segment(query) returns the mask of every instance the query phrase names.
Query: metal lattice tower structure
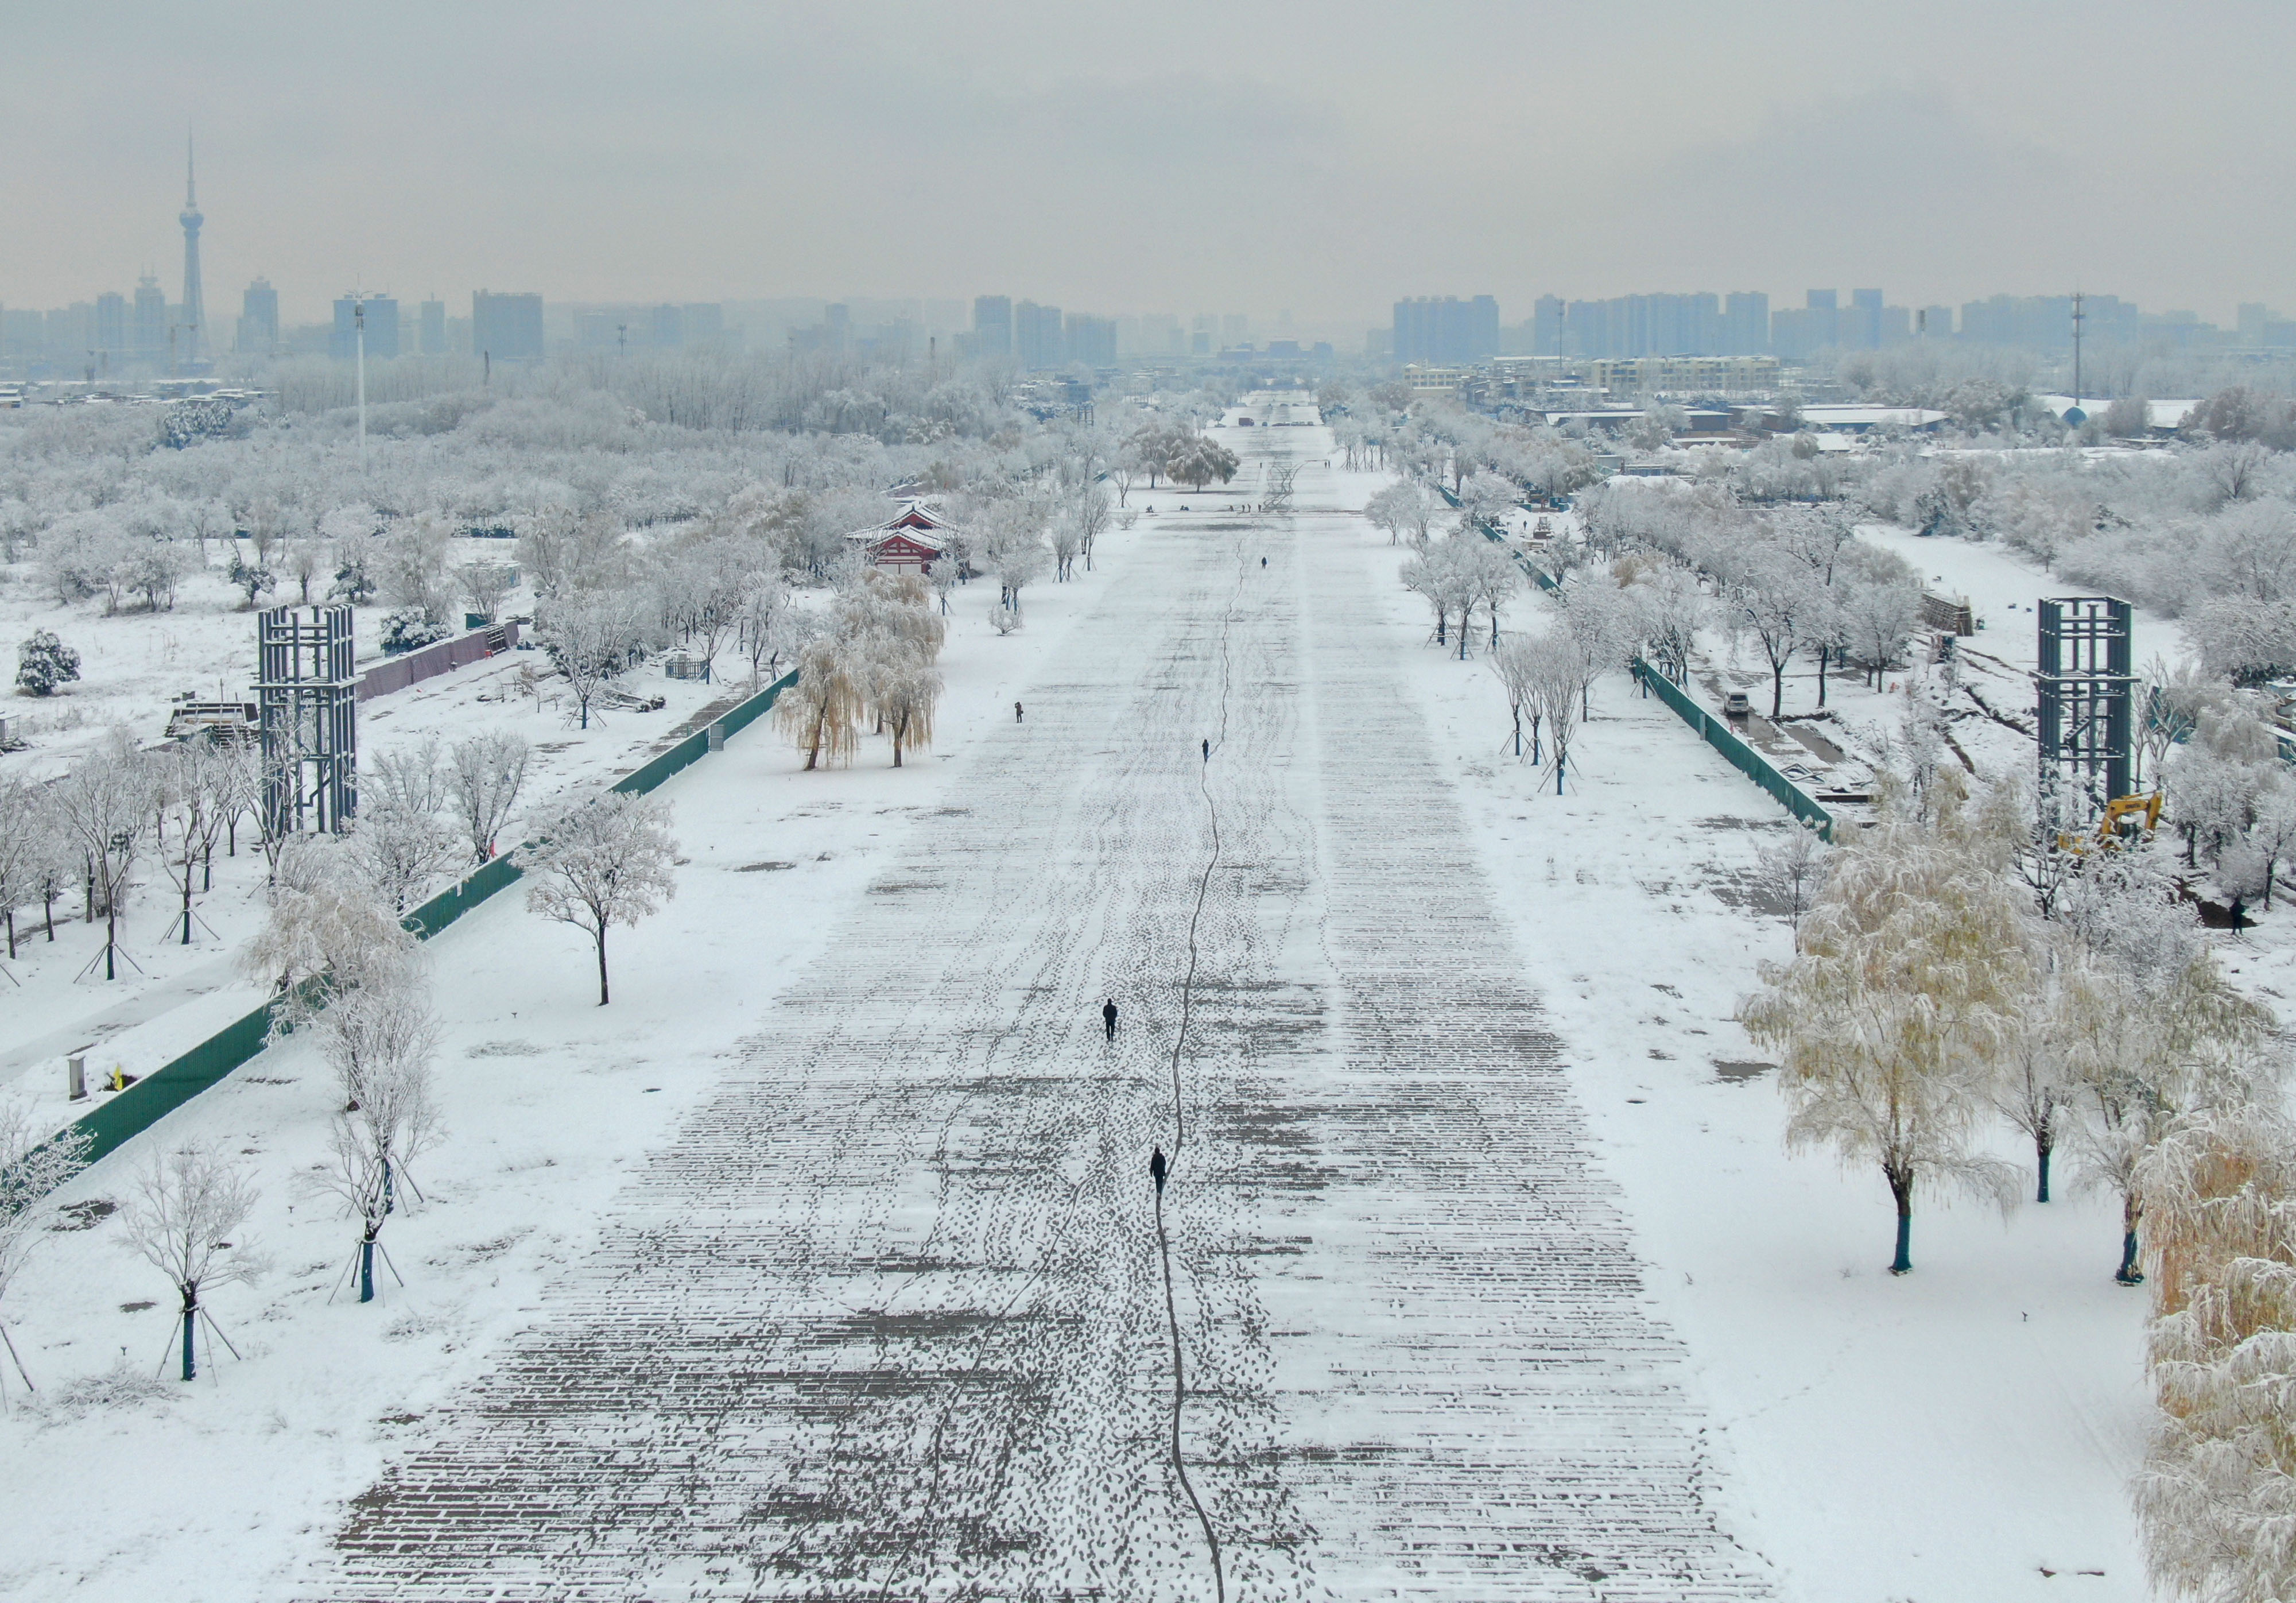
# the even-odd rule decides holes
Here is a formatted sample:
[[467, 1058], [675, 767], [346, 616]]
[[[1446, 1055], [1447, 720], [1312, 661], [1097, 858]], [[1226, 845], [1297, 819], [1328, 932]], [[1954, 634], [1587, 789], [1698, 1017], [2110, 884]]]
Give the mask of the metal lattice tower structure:
[[356, 814], [356, 678], [354, 670], [353, 614], [349, 606], [271, 609], [259, 614], [258, 697], [264, 777], [264, 818], [266, 830], [276, 835], [308, 832], [340, 833]]
[[2090, 818], [2101, 814], [2107, 802], [2129, 793], [2132, 743], [2130, 604], [2104, 596], [2044, 598], [2038, 608], [2038, 760], [2044, 795], [2052, 788], [2070, 804], [2086, 808]]
[[181, 366], [186, 369], [196, 368], [202, 359], [205, 347], [205, 323], [198, 238], [204, 219], [196, 203], [194, 150], [187, 136], [186, 202], [179, 219], [184, 234], [184, 278], [182, 312], [186, 326]]

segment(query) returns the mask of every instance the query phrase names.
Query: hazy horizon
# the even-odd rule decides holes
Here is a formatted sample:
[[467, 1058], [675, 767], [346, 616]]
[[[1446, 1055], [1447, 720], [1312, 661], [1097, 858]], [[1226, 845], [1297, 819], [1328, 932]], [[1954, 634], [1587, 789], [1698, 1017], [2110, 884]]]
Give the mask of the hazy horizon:
[[184, 133], [197, 126], [209, 315], [226, 317], [258, 273], [279, 286], [287, 321], [309, 321], [353, 284], [466, 309], [472, 289], [537, 290], [552, 301], [1031, 298], [1098, 314], [1292, 311], [1301, 328], [1374, 326], [1400, 295], [1492, 293], [1515, 322], [1538, 296], [1759, 288], [1789, 307], [1808, 288], [1881, 285], [1900, 305], [2087, 289], [2227, 324], [2241, 300], [2289, 307], [2295, 160], [2279, 135], [2276, 73], [2296, 39], [2296, 14], [2280, 7], [1945, 4], [1875, 12], [1792, 3], [1728, 9], [1435, 4], [1397, 12], [1356, 1], [1254, 14], [1182, 0], [1144, 18], [1111, 6], [680, 6], [641, 14], [594, 3], [462, 10], [412, 0], [349, 25], [299, 6], [89, 5], [17, 18], [0, 103], [15, 201], [0, 304], [48, 307], [132, 288], [139, 270], [179, 291]]

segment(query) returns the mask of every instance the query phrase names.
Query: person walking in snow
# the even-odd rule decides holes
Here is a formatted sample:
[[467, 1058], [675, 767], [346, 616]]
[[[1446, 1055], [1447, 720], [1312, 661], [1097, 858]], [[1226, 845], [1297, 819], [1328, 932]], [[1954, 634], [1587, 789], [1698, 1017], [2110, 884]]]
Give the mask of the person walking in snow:
[[1210, 752], [1210, 744], [1207, 736], [1202, 743], [1202, 752], [1203, 759], [1208, 764]]
[[1105, 1026], [1107, 1039], [1111, 1044], [1115, 1037], [1119, 1011], [1111, 999], [1104, 1000], [1101, 1012]]
[[1022, 703], [1017, 699], [1014, 705], [1016, 725], [1024, 721]]
[[1149, 1167], [1155, 1190], [1160, 1195], [1165, 1188], [1168, 1167], [1165, 1155], [1159, 1146], [1153, 1149]]

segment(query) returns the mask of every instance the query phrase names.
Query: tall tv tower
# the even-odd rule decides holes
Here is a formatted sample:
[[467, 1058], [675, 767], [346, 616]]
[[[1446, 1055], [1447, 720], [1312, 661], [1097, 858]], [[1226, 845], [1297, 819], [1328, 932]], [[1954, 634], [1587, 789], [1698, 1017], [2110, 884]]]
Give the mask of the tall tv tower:
[[187, 178], [185, 208], [178, 218], [184, 230], [184, 284], [181, 308], [184, 325], [182, 365], [190, 367], [199, 365], [204, 354], [204, 314], [199, 251], [199, 234], [204, 219], [196, 204], [194, 152], [191, 137], [187, 133]]

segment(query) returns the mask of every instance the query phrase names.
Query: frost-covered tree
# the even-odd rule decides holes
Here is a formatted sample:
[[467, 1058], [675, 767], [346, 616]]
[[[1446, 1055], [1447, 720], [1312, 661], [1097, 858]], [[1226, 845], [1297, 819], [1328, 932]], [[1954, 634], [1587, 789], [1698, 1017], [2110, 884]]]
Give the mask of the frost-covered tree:
[[1566, 626], [1535, 637], [1530, 682], [1537, 711], [1533, 714], [1534, 729], [1544, 727], [1547, 738], [1546, 768], [1554, 776], [1557, 795], [1563, 794], [1569, 772], [1568, 759], [1576, 729], [1584, 714], [1588, 653]]
[[2005, 1035], [1991, 1096], [1997, 1112], [2031, 1143], [2035, 1155], [2037, 1203], [2050, 1203], [2052, 1163], [2058, 1147], [2065, 1143], [2077, 1119], [2081, 1081], [2077, 1063], [2103, 1001], [2101, 989], [2113, 982], [2110, 975], [2098, 974], [2076, 941], [2061, 938], [2042, 950], [2037, 972], [2037, 992]]
[[56, 1132], [29, 1099], [12, 1095], [0, 1097], [0, 1336], [27, 1390], [34, 1387], [4, 1325], [8, 1294], [32, 1252], [46, 1231], [43, 1204], [47, 1196], [85, 1165], [91, 1139], [86, 1132], [70, 1128]]
[[1773, 675], [1772, 719], [1782, 715], [1784, 673], [1794, 657], [1824, 630], [1824, 614], [1829, 610], [1824, 587], [1803, 563], [1781, 551], [1755, 551], [1737, 565], [1730, 599], [1731, 622], [1753, 635]]
[[1824, 888], [1803, 927], [1800, 952], [1790, 963], [1762, 967], [1765, 988], [1742, 1011], [1750, 1035], [1779, 1053], [1791, 1145], [1830, 1147], [1846, 1163], [1872, 1163], [1881, 1169], [1897, 1209], [1893, 1274], [1911, 1270], [1910, 1229], [1916, 1188], [1925, 1181], [1959, 1187], [2008, 1201], [2005, 1168], [1977, 1149], [1974, 1135], [2002, 1052], [2030, 986], [2030, 965], [2017, 895], [2007, 875], [2007, 843], [1989, 837], [1958, 781], [1941, 781], [1931, 818], [1910, 817], [1901, 804], [1885, 804], [1882, 824], [1838, 847]]
[[311, 1015], [324, 1000], [347, 996], [368, 986], [390, 986], [406, 980], [418, 958], [417, 942], [357, 868], [345, 843], [329, 837], [295, 836], [283, 844], [267, 889], [268, 907], [266, 923], [239, 958], [242, 973], [271, 988], [274, 995], [273, 1038], [282, 1037]]
[[861, 719], [865, 709], [865, 662], [852, 644], [830, 635], [809, 641], [798, 655], [798, 681], [781, 695], [773, 707], [776, 722], [786, 735], [807, 752], [806, 770], [849, 761], [858, 744]]
[[1469, 555], [1471, 545], [1484, 544], [1479, 535], [1436, 541], [1404, 562], [1398, 576], [1405, 588], [1423, 596], [1436, 616], [1435, 642], [1439, 645], [1451, 644], [1450, 621], [1455, 613], [1458, 618], [1456, 640], [1458, 654], [1464, 661], [1468, 645], [1468, 613], [1476, 601], [1478, 578], [1475, 561]]
[[496, 855], [497, 836], [517, 802], [529, 758], [529, 746], [523, 736], [505, 730], [471, 735], [450, 746], [443, 779], [450, 805], [476, 863], [485, 863]]
[[234, 753], [209, 740], [195, 737], [170, 752], [158, 753], [154, 764], [160, 804], [159, 835], [161, 862], [179, 894], [180, 945], [192, 944], [194, 891], [211, 888], [213, 847], [224, 834], [236, 785]]
[[159, 795], [158, 775], [150, 758], [137, 748], [125, 729], [118, 730], [48, 790], [54, 818], [82, 861], [90, 894], [89, 917], [100, 911], [105, 922], [104, 971], [107, 981], [117, 978], [118, 933], [122, 899], [143, 843], [144, 828], [156, 813]]
[[163, 1273], [180, 1297], [181, 1378], [188, 1383], [197, 1377], [197, 1325], [204, 1319], [212, 1335], [222, 1334], [201, 1303], [202, 1294], [230, 1285], [253, 1282], [266, 1268], [242, 1230], [258, 1199], [246, 1169], [206, 1147], [189, 1144], [153, 1155], [122, 1212], [126, 1245]]
[[330, 1163], [314, 1176], [316, 1186], [339, 1196], [361, 1224], [357, 1257], [360, 1303], [374, 1301], [374, 1270], [381, 1232], [390, 1216], [405, 1205], [405, 1194], [414, 1190], [407, 1167], [442, 1136], [430, 1076], [438, 1042], [438, 1025], [418, 985], [403, 982], [354, 992], [320, 1015], [316, 1030], [320, 1051], [337, 1078], [344, 1100], [331, 1123]]
[[455, 571], [455, 588], [471, 612], [482, 617], [490, 624], [496, 621], [504, 599], [515, 589], [519, 581], [517, 569], [508, 564], [480, 561], [463, 563]]
[[2276, 1106], [2237, 1101], [2196, 1112], [2176, 1122], [2143, 1161], [2138, 1178], [2152, 1235], [2146, 1254], [2153, 1310], [2146, 1351], [2158, 1411], [2134, 1492], [2151, 1579], [2161, 1592], [2216, 1603], [2276, 1603], [2296, 1593], [2296, 1435], [2289, 1430], [2289, 1399], [2296, 1391], [2296, 1131]]
[[1436, 513], [1437, 500], [1425, 487], [1414, 480], [1400, 479], [1374, 494], [1365, 504], [1365, 515], [1373, 525], [1389, 532], [1391, 545], [1408, 538], [1412, 544], [1424, 546]]
[[529, 909], [584, 931], [594, 943], [602, 1007], [609, 1002], [607, 940], [610, 927], [628, 925], [657, 910], [675, 892], [672, 867], [676, 846], [670, 834], [668, 804], [658, 799], [608, 792], [568, 799], [533, 819], [537, 842], [519, 849], [516, 861], [529, 881]]
[[360, 813], [344, 845], [350, 859], [379, 900], [400, 916], [457, 859], [454, 830], [440, 815], [452, 793], [452, 774], [441, 764], [436, 738], [373, 754], [361, 784]]
[[1815, 903], [1825, 878], [1831, 849], [1814, 828], [1797, 821], [1790, 826], [1784, 839], [1757, 852], [1757, 869], [1760, 884], [1773, 908], [1787, 918], [1798, 948], [1802, 922]]
[[2130, 969], [2119, 985], [2104, 988], [2086, 1016], [2074, 1065], [2082, 1082], [2081, 1119], [2076, 1129], [2085, 1186], [2111, 1189], [2122, 1199], [2121, 1254], [2114, 1278], [2124, 1284], [2136, 1283], [2145, 1201], [2140, 1177], [2147, 1155], [2180, 1118], [2199, 1109], [2261, 1099], [2278, 1065], [2265, 1050], [2274, 1024], [2269, 1012], [2233, 988], [2209, 949], [2198, 946], [2177, 968], [2156, 974]]
[[1488, 662], [1507, 696], [1512, 727], [1511, 736], [1517, 760], [1524, 758], [1525, 716], [1529, 718], [1530, 747], [1528, 755], [1534, 763], [1540, 760], [1539, 736], [1544, 711], [1538, 696], [1538, 678], [1542, 652], [1539, 637], [1516, 635], [1503, 641], [1490, 654]]
[[586, 730], [594, 703], [643, 652], [650, 631], [642, 606], [634, 597], [611, 593], [584, 596], [555, 606], [537, 633], [539, 643], [555, 668], [566, 679], [574, 700], [579, 727]]
[[77, 650], [66, 645], [51, 630], [36, 630], [20, 645], [16, 684], [23, 692], [35, 696], [52, 696], [59, 685], [80, 679], [80, 655]]

